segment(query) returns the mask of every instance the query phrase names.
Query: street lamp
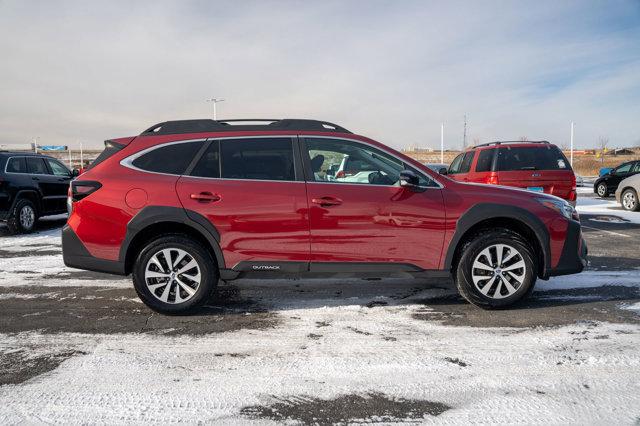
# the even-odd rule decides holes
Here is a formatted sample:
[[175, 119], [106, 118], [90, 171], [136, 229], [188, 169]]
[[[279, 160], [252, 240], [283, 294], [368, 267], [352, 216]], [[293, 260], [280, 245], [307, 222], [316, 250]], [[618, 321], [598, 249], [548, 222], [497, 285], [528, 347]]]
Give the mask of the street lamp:
[[212, 102], [213, 106], [213, 119], [216, 120], [217, 120], [217, 107], [216, 109], [217, 103], [225, 101], [225, 99], [221, 98], [214, 98], [216, 97], [212, 98], [206, 99], [207, 102]]

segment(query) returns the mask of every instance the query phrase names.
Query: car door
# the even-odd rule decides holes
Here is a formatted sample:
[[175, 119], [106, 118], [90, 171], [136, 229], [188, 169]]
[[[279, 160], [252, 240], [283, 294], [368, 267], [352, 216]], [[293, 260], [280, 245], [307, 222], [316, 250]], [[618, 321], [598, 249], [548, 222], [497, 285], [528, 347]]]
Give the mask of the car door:
[[610, 192], [615, 192], [617, 189], [620, 182], [626, 178], [632, 175], [632, 169], [635, 163], [633, 162], [624, 163], [612, 170], [607, 180], [607, 185]]
[[71, 171], [62, 163], [52, 158], [45, 158], [45, 162], [47, 163], [49, 170], [54, 177], [50, 185], [52, 194], [51, 197], [55, 212], [62, 212], [66, 211], [66, 204], [67, 194], [72, 175]]
[[[422, 192], [415, 192], [399, 186], [399, 173], [409, 167], [400, 160], [371, 145], [361, 142], [336, 138], [307, 137], [301, 140], [301, 150], [305, 166], [310, 217], [311, 255], [311, 270], [326, 271], [335, 269], [348, 271], [390, 269], [394, 270], [408, 268], [437, 269], [441, 255], [444, 233], [444, 216], [443, 199], [439, 184], [414, 169], [421, 177]], [[336, 164], [342, 164], [345, 158], [349, 158], [350, 168], [349, 173], [332, 175]], [[369, 173], [365, 180], [362, 173]]]
[[57, 181], [56, 177], [51, 174], [44, 160], [44, 158], [35, 156], [27, 157], [26, 158], [27, 171], [35, 187], [37, 187], [41, 196], [41, 203], [39, 215], [49, 214], [56, 209], [57, 198], [56, 193], [56, 185]]
[[296, 138], [288, 137], [253, 137], [210, 140], [206, 149], [192, 169], [178, 180], [176, 188], [181, 202], [191, 216], [200, 215], [213, 224], [220, 234], [220, 244], [227, 267], [239, 270], [270, 270], [295, 272], [307, 269], [310, 255], [309, 244], [309, 220], [305, 184], [297, 151]]

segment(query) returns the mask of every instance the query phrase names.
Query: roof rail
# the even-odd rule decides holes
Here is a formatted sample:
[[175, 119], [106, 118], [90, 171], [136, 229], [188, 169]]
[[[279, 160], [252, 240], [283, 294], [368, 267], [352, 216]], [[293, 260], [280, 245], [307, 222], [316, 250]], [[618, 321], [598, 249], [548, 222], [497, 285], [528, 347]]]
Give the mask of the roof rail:
[[508, 144], [525, 144], [529, 143], [536, 144], [550, 144], [550, 142], [546, 141], [542, 140], [544, 141], [497, 141], [491, 142], [475, 145], [470, 148], [475, 148], [479, 147], [495, 145]]
[[352, 133], [344, 128], [335, 124], [325, 121], [302, 119], [235, 119], [223, 120], [201, 119], [194, 119], [192, 120], [184, 120], [168, 121], [156, 124], [142, 132], [140, 136], [151, 135], [161, 135], [187, 133], [212, 132], [247, 131], [269, 131], [273, 130], [314, 131], [345, 133]]

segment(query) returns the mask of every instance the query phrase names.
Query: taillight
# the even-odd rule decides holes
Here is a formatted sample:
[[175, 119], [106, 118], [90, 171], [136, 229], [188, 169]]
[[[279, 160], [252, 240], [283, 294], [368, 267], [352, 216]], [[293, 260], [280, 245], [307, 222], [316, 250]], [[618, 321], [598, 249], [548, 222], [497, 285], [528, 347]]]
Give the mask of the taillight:
[[577, 193], [575, 189], [572, 189], [569, 194], [569, 201], [576, 201], [577, 199]]
[[79, 201], [101, 188], [101, 183], [94, 181], [72, 181], [70, 189], [70, 196], [73, 202]]

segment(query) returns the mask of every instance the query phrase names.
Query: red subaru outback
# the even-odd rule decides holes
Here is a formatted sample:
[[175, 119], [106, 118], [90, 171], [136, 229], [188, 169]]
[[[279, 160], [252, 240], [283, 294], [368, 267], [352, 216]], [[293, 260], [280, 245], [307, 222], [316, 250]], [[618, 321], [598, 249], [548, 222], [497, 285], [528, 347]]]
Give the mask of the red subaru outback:
[[[247, 122], [202, 120], [170, 121], [153, 126], [138, 136], [107, 141], [105, 150], [81, 177], [70, 184], [69, 200], [70, 215], [62, 237], [65, 264], [71, 267], [131, 276], [139, 297], [152, 309], [165, 313], [184, 313], [208, 302], [218, 281], [249, 275], [271, 277], [284, 273], [306, 276], [316, 273], [361, 273], [370, 276], [403, 273], [445, 278], [452, 275], [463, 298], [483, 308], [505, 307], [530, 294], [537, 278], [581, 272], [586, 263], [586, 249], [577, 215], [570, 203], [553, 196], [521, 190], [460, 183], [437, 174], [416, 161], [384, 145], [328, 122], [285, 119]], [[338, 173], [346, 162], [350, 173]]]
[[446, 173], [453, 179], [458, 181], [510, 186], [555, 195], [568, 201], [575, 206], [576, 200], [576, 178], [568, 160], [557, 146], [545, 141], [534, 142], [530, 141], [524, 142], [494, 142], [478, 145], [469, 149], [456, 157]]

